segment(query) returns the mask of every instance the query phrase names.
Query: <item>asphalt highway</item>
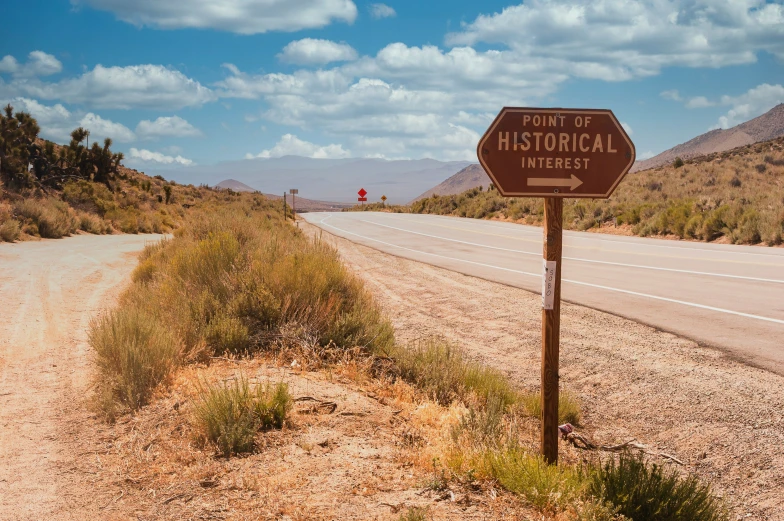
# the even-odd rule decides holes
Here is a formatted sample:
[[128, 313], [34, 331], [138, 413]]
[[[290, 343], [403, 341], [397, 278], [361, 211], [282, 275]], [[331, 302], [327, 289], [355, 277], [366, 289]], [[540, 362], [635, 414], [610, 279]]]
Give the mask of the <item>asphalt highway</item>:
[[[605, 234], [565, 231], [562, 270], [562, 300], [616, 314], [716, 347], [745, 362], [784, 374], [784, 249], [752, 246], [738, 246], [620, 236]], [[516, 224], [440, 216], [367, 212], [303, 213], [302, 218], [326, 231], [364, 245], [395, 255], [540, 293], [542, 266], [542, 228]]]

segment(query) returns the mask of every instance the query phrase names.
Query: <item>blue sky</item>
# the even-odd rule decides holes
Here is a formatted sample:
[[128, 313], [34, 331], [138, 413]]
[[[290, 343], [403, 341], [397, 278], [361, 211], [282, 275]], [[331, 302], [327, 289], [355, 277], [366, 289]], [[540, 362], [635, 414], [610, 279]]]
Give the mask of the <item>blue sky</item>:
[[146, 171], [254, 157], [273, 157], [290, 154], [318, 157], [356, 157], [474, 159], [476, 142], [502, 106], [610, 108], [627, 127], [642, 159], [714, 128], [732, 126], [761, 114], [784, 100], [784, 9], [781, 1], [661, 0], [650, 2], [627, 0], [440, 1], [264, 0], [63, 0], [5, 0], [3, 8], [3, 33], [0, 37], [0, 101], [28, 111], [38, 118], [44, 137], [64, 143], [75, 126], [86, 126], [95, 140], [109, 135], [126, 155], [126, 164]]

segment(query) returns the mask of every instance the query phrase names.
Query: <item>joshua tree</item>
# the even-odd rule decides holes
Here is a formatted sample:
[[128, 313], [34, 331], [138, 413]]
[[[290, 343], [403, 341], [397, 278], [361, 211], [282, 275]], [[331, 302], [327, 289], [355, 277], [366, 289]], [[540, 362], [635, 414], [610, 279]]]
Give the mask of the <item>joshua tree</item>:
[[91, 135], [88, 130], [80, 127], [71, 132], [71, 143], [56, 150], [54, 144], [48, 141], [42, 146], [36, 142], [39, 130], [37, 123], [29, 114], [22, 112], [13, 113], [13, 108], [9, 103], [0, 116], [0, 177], [14, 185], [21, 187], [47, 186], [58, 188], [68, 179], [84, 179], [102, 183], [113, 190], [120, 163], [124, 157], [122, 153], [111, 153], [112, 140], [105, 138], [103, 148], [96, 142], [90, 149], [82, 143]]
[[13, 108], [9, 103], [0, 115], [0, 176], [6, 181], [22, 187], [30, 187], [33, 183], [28, 169], [30, 154], [30, 146], [35, 142], [39, 129], [36, 120], [27, 113], [23, 112], [13, 113]]

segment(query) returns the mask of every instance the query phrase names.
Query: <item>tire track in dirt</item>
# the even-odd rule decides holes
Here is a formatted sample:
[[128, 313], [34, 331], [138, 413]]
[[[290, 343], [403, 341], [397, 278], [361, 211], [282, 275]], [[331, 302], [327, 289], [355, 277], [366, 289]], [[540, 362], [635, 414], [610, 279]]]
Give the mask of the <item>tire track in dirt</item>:
[[0, 471], [0, 521], [83, 519], [97, 514], [108, 499], [95, 484], [99, 481], [100, 459], [90, 455], [100, 443], [97, 437], [101, 429], [88, 407], [90, 364], [86, 333], [90, 318], [112, 303], [136, 263], [136, 254], [151, 237], [125, 235], [111, 236], [82, 235], [66, 239], [0, 245], [0, 311]]

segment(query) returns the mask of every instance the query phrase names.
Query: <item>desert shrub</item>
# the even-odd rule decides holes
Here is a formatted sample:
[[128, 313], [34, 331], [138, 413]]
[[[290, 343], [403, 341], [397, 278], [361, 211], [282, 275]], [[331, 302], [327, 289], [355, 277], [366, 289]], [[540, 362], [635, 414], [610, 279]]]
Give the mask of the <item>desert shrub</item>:
[[[99, 317], [91, 323], [88, 334], [90, 344], [95, 351], [99, 382], [113, 400], [133, 410], [146, 404], [156, 386], [168, 379], [179, 363], [181, 354], [179, 344], [168, 328], [153, 317], [144, 313], [133, 307], [119, 309]], [[107, 411], [112, 404], [104, 402], [103, 406]]]
[[429, 338], [412, 344], [408, 347], [395, 349], [392, 354], [402, 378], [420, 388], [439, 403], [447, 405], [457, 398], [464, 401], [475, 398], [485, 403], [494, 399], [500, 400], [504, 407], [519, 401], [519, 395], [512, 387], [508, 379], [500, 372], [467, 359], [463, 350], [456, 346], [438, 338]]
[[278, 350], [307, 348], [310, 357], [331, 356], [339, 349], [368, 355], [387, 352], [395, 343], [391, 325], [360, 280], [343, 266], [336, 251], [325, 243], [306, 237], [297, 229], [283, 223], [278, 206], [273, 207], [262, 197], [240, 203], [232, 203], [191, 214], [172, 239], [146, 248], [133, 275], [134, 283], [123, 296], [121, 305], [152, 317], [167, 327], [183, 347], [183, 359], [190, 360], [221, 353], [251, 354], [255, 351], [272, 348]]
[[684, 162], [682, 158], [678, 157], [677, 156], [673, 162], [673, 167], [677, 169], [680, 168], [684, 165]]
[[18, 221], [10, 218], [0, 223], [0, 241], [11, 242], [16, 241], [19, 237], [21, 232], [21, 228]]
[[258, 431], [282, 427], [292, 406], [292, 400], [286, 383], [257, 385], [253, 389], [245, 376], [241, 376], [230, 382], [211, 384], [205, 383], [201, 384], [193, 406], [193, 425], [205, 441], [213, 442], [223, 456], [252, 451], [255, 444], [254, 439]]
[[728, 512], [720, 500], [713, 495], [709, 486], [701, 483], [694, 475], [680, 478], [675, 470], [668, 470], [661, 465], [648, 463], [641, 455], [622, 454], [618, 459], [612, 458], [594, 471], [588, 480], [589, 491], [594, 497], [601, 498], [617, 507], [619, 513], [635, 521], [724, 521], [729, 519]]
[[[574, 394], [568, 391], [561, 390], [559, 393], [558, 408], [559, 424], [570, 423], [574, 425], [580, 425], [581, 417], [581, 409], [580, 402]], [[536, 391], [524, 395], [522, 401], [523, 407], [527, 414], [535, 418], [542, 418], [541, 391]]]
[[18, 202], [15, 207], [16, 214], [31, 221], [34, 225], [38, 235], [44, 238], [61, 238], [75, 232], [78, 228], [79, 224], [71, 208], [64, 202], [51, 198], [42, 200], [26, 199]]
[[742, 182], [738, 176], [736, 174], [730, 181], [730, 186], [736, 188], [740, 187], [742, 186]]
[[755, 168], [758, 173], [763, 173], [766, 171], [767, 167], [765, 163], [760, 163], [756, 165], [755, 164]]
[[488, 453], [487, 457], [493, 476], [501, 486], [510, 491], [520, 495], [540, 511], [552, 513], [566, 509], [580, 497], [585, 485], [581, 469], [566, 465], [549, 465], [542, 460], [541, 456], [532, 454], [517, 445], [503, 450]]
[[87, 213], [82, 213], [78, 216], [79, 222], [79, 229], [88, 233], [95, 234], [104, 234], [111, 233], [112, 230], [111, 225], [99, 217], [95, 215]]
[[764, 157], [764, 161], [769, 164], [775, 166], [784, 166], [784, 158], [780, 158], [778, 159], [774, 157], [771, 155], [767, 155]]
[[65, 184], [62, 195], [63, 200], [71, 204], [75, 207], [90, 212], [97, 212], [100, 216], [117, 207], [112, 193], [104, 183], [97, 183], [85, 180], [79, 180]]
[[212, 351], [218, 354], [229, 353], [240, 354], [247, 353], [250, 346], [250, 338], [248, 329], [240, 319], [224, 315], [218, 315], [210, 321], [205, 330], [205, 340]]
[[426, 521], [429, 511], [429, 509], [425, 507], [409, 507], [404, 513], [399, 516], [399, 521]]

